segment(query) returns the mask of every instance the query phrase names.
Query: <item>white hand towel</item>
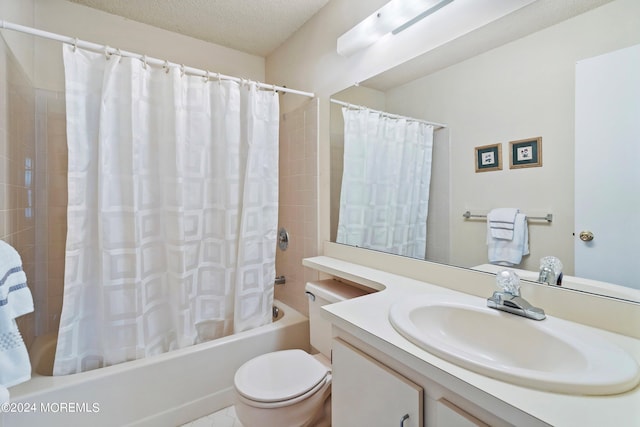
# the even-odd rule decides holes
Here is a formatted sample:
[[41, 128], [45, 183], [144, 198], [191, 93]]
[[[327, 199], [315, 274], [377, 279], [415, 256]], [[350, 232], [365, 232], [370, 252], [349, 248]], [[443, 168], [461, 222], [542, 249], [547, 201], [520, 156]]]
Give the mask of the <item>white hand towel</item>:
[[518, 213], [514, 222], [513, 239], [509, 240], [494, 238], [489, 231], [487, 234], [488, 256], [490, 263], [511, 266], [520, 264], [523, 256], [529, 254], [528, 229], [527, 219], [524, 214]]
[[10, 321], [25, 314], [32, 312], [34, 308], [32, 296], [27, 284], [26, 276], [22, 268], [22, 264], [20, 256], [14, 248], [5, 242], [0, 240], [0, 330], [9, 329]]
[[3, 241], [0, 241], [0, 386], [10, 387], [30, 379], [31, 367], [27, 351], [15, 321], [17, 317], [33, 311], [33, 299], [26, 282], [26, 276], [23, 270], [20, 257], [16, 250]]
[[31, 366], [28, 353], [15, 321], [12, 321], [12, 325], [9, 330], [0, 332], [0, 384], [4, 387], [8, 388], [21, 383], [27, 381], [31, 378]]
[[514, 235], [514, 225], [516, 216], [519, 212], [519, 209], [515, 208], [498, 208], [490, 211], [487, 216], [487, 223], [490, 232], [493, 238], [500, 239], [512, 240]]

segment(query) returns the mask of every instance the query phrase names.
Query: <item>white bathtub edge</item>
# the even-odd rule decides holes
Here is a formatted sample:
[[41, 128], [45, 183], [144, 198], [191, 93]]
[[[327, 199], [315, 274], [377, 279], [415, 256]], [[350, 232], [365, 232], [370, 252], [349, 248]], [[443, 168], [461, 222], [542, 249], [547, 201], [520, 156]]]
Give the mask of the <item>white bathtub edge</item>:
[[[110, 426], [114, 425], [131, 426], [161, 426], [174, 427], [232, 405], [233, 395], [233, 374], [241, 364], [259, 354], [283, 349], [300, 348], [309, 351], [309, 331], [308, 318], [279, 301], [274, 301], [284, 312], [284, 317], [276, 322], [232, 336], [143, 360], [138, 360], [98, 370], [62, 377], [36, 376], [30, 381], [10, 389], [12, 401], [21, 403], [68, 402], [99, 403], [100, 409], [97, 413], [23, 413], [4, 414], [4, 427], [29, 427], [35, 425], [60, 426], [75, 425]], [[229, 348], [233, 349], [233, 356], [229, 357]]]
[[200, 418], [200, 415], [194, 417], [194, 414], [210, 414], [213, 408], [218, 408], [217, 410], [233, 405], [234, 401], [234, 389], [231, 387], [225, 389], [179, 406], [168, 409], [162, 412], [136, 421], [125, 426], [126, 427], [154, 427], [169, 424], [177, 426], [196, 419]]

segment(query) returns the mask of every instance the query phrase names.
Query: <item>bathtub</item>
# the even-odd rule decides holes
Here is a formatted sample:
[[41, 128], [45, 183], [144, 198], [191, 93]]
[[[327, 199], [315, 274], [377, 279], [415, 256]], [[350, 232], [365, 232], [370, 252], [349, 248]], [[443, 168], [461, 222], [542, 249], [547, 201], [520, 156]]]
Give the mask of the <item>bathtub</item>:
[[15, 427], [40, 425], [55, 426], [82, 425], [102, 426], [177, 426], [233, 404], [233, 377], [238, 367], [246, 361], [260, 354], [283, 349], [300, 348], [309, 351], [309, 326], [307, 317], [276, 300], [280, 315], [273, 323], [248, 331], [160, 355], [82, 373], [64, 376], [47, 376], [38, 374], [49, 369], [46, 354], [52, 355], [55, 345], [53, 339], [40, 343], [35, 350], [44, 357], [34, 357], [34, 373], [30, 381], [10, 388], [11, 402], [10, 413], [4, 412], [0, 427]]

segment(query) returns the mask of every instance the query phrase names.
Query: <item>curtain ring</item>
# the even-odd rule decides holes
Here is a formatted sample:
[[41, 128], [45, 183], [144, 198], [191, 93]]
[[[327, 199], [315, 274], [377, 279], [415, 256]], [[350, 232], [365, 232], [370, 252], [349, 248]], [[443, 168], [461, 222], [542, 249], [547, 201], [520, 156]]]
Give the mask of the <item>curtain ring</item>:
[[221, 86], [222, 78], [221, 79], [221, 74], [219, 71], [217, 74], [218, 85]]
[[165, 60], [163, 66], [164, 70], [165, 68], [165, 73], [168, 74], [170, 70], [169, 68], [169, 64], [168, 60]]
[[275, 96], [277, 94], [276, 85], [274, 84], [272, 85], [273, 95]]
[[109, 52], [109, 46], [105, 45], [104, 48], [104, 53], [107, 60], [110, 60], [111, 56], [111, 54]]
[[180, 67], [180, 76], [183, 77], [184, 77], [185, 73], [185, 68], [184, 64], [181, 64]]
[[76, 36], [74, 39], [73, 48], [73, 52], [76, 52], [77, 49], [78, 39]]
[[147, 57], [145, 53], [142, 57], [142, 64], [144, 69], [146, 70], [148, 66], [147, 61]]
[[206, 73], [204, 77], [204, 82], [207, 83], [210, 81], [210, 71], [208, 70], [206, 70]]

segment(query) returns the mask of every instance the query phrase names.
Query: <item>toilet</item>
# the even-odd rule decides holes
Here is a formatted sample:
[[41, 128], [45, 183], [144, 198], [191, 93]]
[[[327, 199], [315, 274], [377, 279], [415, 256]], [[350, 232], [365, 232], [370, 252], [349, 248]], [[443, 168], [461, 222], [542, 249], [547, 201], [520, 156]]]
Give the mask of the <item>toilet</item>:
[[310, 344], [320, 353], [312, 355], [300, 349], [284, 350], [260, 355], [248, 361], [237, 370], [234, 379], [236, 416], [245, 427], [257, 426], [266, 427], [300, 427], [305, 426], [322, 427], [331, 425], [331, 368], [330, 364], [332, 331], [330, 323], [321, 317], [320, 307], [329, 304], [367, 294], [367, 291], [331, 279], [306, 283], [305, 289], [309, 299]]

